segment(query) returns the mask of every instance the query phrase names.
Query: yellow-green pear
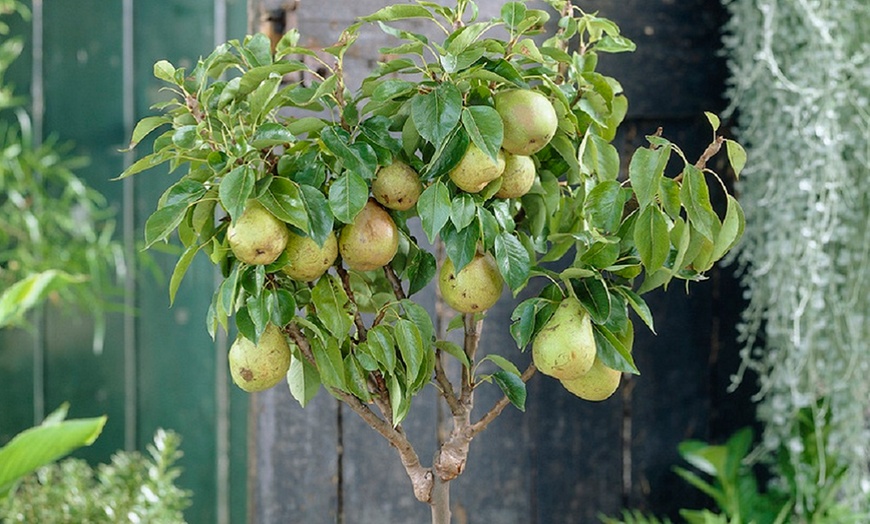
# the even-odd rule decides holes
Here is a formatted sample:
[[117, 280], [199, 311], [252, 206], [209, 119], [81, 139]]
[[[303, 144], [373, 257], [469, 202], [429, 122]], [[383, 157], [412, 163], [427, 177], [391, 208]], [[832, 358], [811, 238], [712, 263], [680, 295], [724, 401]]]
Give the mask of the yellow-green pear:
[[449, 176], [458, 188], [469, 193], [478, 193], [492, 181], [498, 178], [505, 169], [505, 161], [503, 153], [499, 150], [495, 161], [471, 142], [459, 163], [449, 172]]
[[533, 342], [532, 355], [535, 366], [544, 374], [562, 380], [571, 380], [581, 377], [591, 369], [597, 352], [591, 319], [577, 298], [569, 297], [561, 301], [555, 312], [538, 334]]
[[460, 313], [470, 313], [481, 312], [493, 306], [501, 296], [504, 282], [493, 256], [488, 252], [484, 254], [478, 254], [464, 267], [456, 274], [454, 264], [449, 258], [445, 259], [439, 274], [439, 287], [442, 297], [449, 306]]
[[238, 260], [250, 265], [265, 265], [274, 262], [281, 254], [285, 248], [289, 237], [289, 231], [285, 224], [273, 215], [255, 200], [249, 200], [244, 211], [229, 227], [227, 233], [227, 240], [233, 253]]
[[610, 397], [618, 388], [621, 378], [621, 372], [608, 367], [601, 362], [601, 360], [596, 358], [591, 369], [585, 374], [577, 379], [569, 380], [561, 380], [562, 385], [571, 393], [585, 400], [592, 401], [602, 401]]
[[535, 180], [536, 174], [536, 170], [534, 162], [531, 157], [523, 155], [515, 155], [511, 153], [505, 153], [505, 168], [501, 177], [502, 183], [499, 189], [494, 195], [499, 198], [518, 198], [526, 194], [531, 188]]
[[422, 184], [418, 174], [410, 165], [395, 159], [391, 165], [382, 167], [378, 171], [376, 177], [372, 183], [372, 194], [377, 202], [386, 208], [403, 211], [410, 209], [415, 205], [422, 191]]
[[287, 263], [281, 270], [295, 280], [308, 282], [315, 280], [324, 274], [334, 262], [338, 254], [337, 240], [334, 233], [330, 232], [323, 245], [318, 245], [316, 241], [310, 237], [298, 235], [290, 230], [289, 237], [285, 251], [287, 255]]
[[515, 154], [524, 155], [531, 155], [539, 151], [548, 144], [555, 134], [558, 124], [558, 118], [555, 110], [549, 99], [541, 93], [535, 91], [522, 89], [511, 89], [497, 93], [494, 97], [495, 108], [501, 117], [504, 125], [504, 135], [502, 147], [505, 151]]
[[338, 239], [338, 248], [343, 260], [350, 269], [361, 271], [370, 271], [384, 266], [392, 260], [398, 249], [399, 234], [397, 226], [389, 214], [374, 199], [370, 199], [354, 219], [352, 223], [343, 227]]
[[261, 335], [257, 344], [239, 334], [229, 350], [228, 360], [231, 376], [235, 384], [245, 391], [250, 392], [263, 391], [276, 385], [285, 377], [289, 369], [291, 361], [291, 353], [288, 341], [284, 333], [276, 326], [270, 323]]

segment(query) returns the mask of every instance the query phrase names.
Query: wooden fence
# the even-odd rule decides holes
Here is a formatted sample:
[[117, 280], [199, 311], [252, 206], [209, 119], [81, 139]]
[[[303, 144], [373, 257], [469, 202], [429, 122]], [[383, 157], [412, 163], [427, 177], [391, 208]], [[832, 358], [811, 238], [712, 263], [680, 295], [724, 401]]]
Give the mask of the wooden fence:
[[[206, 260], [196, 261], [170, 310], [165, 282], [154, 278], [144, 266], [126, 276], [125, 299], [132, 311], [111, 316], [104, 353], [92, 354], [90, 328], [82, 319], [47, 310], [40, 330], [0, 332], [0, 444], [68, 399], [74, 416], [109, 415], [109, 424], [96, 444], [79, 455], [104, 462], [114, 449], [142, 449], [158, 426], [176, 430], [184, 437], [181, 483], [196, 494], [187, 518], [194, 523], [289, 523], [394, 524], [427, 522], [428, 509], [413, 498], [407, 478], [388, 444], [323, 391], [304, 412], [282, 387], [249, 398], [228, 384], [225, 337], [212, 342], [203, 323], [216, 278]], [[542, 376], [531, 380], [526, 413], [510, 409], [473, 443], [467, 471], [453, 486], [454, 522], [545, 524], [597, 522], [598, 512], [613, 514], [622, 507], [639, 507], [667, 514], [684, 505], [704, 502], [670, 471], [677, 462], [676, 445], [685, 438], [718, 439], [752, 420], [745, 396], [724, 393], [737, 356], [734, 328], [739, 308], [739, 290], [730, 272], [716, 269], [707, 282], [692, 286], [690, 296], [677, 289], [650, 297], [659, 336], [639, 329], [634, 354], [643, 375], [629, 381], [614, 398], [596, 405], [578, 400]], [[391, 2], [384, 0], [249, 0], [118, 0], [32, 1], [33, 20], [15, 28], [28, 36], [28, 50], [11, 73], [20, 92], [31, 92], [38, 133], [72, 140], [93, 162], [82, 175], [119, 209], [119, 228], [129, 254], [137, 251], [145, 221], [165, 185], [155, 172], [119, 182], [109, 182], [135, 157], [120, 153], [136, 119], [151, 114], [148, 107], [161, 97], [150, 71], [154, 62], [161, 58], [188, 65], [226, 39], [244, 35], [248, 18], [257, 27], [265, 9], [296, 6], [276, 21], [297, 26], [307, 45], [329, 45], [348, 22]], [[591, 0], [577, 4], [616, 21], [638, 45], [637, 53], [604, 58], [602, 68], [622, 82], [631, 103], [627, 123], [616, 144], [626, 155], [659, 126], [691, 156], [699, 155], [710, 135], [701, 112], [721, 110], [725, 68], [718, 53], [723, 9], [714, 0]], [[421, 394], [406, 427], [419, 450], [434, 450], [436, 438], [432, 423], [441, 413], [433, 395]], [[513, 344], [507, 332], [511, 303], [502, 303], [492, 311], [486, 323], [482, 351], [509, 351]], [[385, 37], [373, 29], [365, 33], [352, 54], [348, 74], [359, 78], [374, 62]], [[483, 388], [476, 403], [483, 408], [497, 399], [497, 390]], [[154, 259], [165, 275], [172, 273], [173, 257], [157, 254]], [[503, 1], [478, 0], [483, 13], [497, 13]], [[432, 310], [432, 292], [421, 299]]]

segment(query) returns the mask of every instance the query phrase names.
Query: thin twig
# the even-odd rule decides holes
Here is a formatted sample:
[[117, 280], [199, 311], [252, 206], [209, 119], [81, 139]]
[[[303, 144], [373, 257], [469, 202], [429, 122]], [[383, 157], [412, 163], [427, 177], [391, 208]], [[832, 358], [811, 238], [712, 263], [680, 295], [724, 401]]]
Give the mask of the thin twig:
[[387, 279], [390, 283], [392, 287], [394, 293], [396, 297], [400, 300], [407, 298], [406, 294], [405, 294], [400, 280], [396, 274], [394, 270], [389, 264], [384, 267], [384, 273]]
[[367, 329], [364, 323], [356, 303], [349, 279], [349, 274], [340, 264], [336, 264], [335, 267], [342, 283], [342, 285], [349, 299], [354, 305], [354, 321], [357, 331], [357, 339], [361, 342], [366, 340], [367, 334]]

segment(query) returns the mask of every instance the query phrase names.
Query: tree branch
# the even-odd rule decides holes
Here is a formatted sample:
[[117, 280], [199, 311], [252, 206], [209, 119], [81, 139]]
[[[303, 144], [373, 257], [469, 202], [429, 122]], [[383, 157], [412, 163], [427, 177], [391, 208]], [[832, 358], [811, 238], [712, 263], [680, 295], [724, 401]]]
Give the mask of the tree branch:
[[435, 355], [435, 380], [439, 387], [438, 389], [448, 405], [451, 413], [454, 417], [460, 414], [462, 410], [459, 400], [456, 395], [453, 385], [447, 377], [444, 367], [443, 358], [443, 354], [440, 350], [436, 350]]
[[417, 453], [400, 426], [394, 427], [386, 421], [378, 416], [355, 396], [342, 390], [333, 389], [332, 391], [340, 400], [346, 404], [370, 426], [385, 438], [397, 451], [408, 476], [410, 478], [415, 496], [421, 502], [430, 503], [434, 481], [434, 476], [431, 468], [426, 468], [421, 465]]
[[[478, 421], [469, 427], [470, 437], [472, 438], [484, 430], [494, 419], [498, 417], [505, 408], [510, 402], [506, 394]], [[535, 374], [536, 370], [534, 363], [530, 363], [528, 367], [524, 371], [520, 377], [525, 384]]]
[[401, 281], [396, 274], [394, 270], [389, 264], [384, 267], [384, 272], [387, 279], [390, 283], [397, 298], [401, 300], [407, 298], [402, 287]]
[[354, 305], [354, 321], [357, 331], [357, 337], [359, 341], [366, 341], [367, 329], [363, 321], [356, 303], [349, 279], [349, 273], [339, 264], [335, 264], [336, 271], [340, 278], [344, 289], [349, 299]]
[[695, 167], [701, 170], [705, 169], [707, 161], [708, 161], [719, 152], [725, 139], [721, 136], [716, 136], [713, 142], [711, 142], [702, 154], [699, 159], [695, 164]]

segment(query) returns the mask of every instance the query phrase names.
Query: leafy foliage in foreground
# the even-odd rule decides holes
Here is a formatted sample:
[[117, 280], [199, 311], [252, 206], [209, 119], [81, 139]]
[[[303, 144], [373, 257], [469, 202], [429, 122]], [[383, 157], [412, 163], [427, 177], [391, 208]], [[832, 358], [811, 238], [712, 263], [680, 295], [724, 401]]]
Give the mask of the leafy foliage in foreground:
[[33, 522], [56, 524], [71, 522], [105, 523], [128, 522], [156, 522], [170, 524], [184, 522], [182, 511], [189, 505], [191, 494], [174, 485], [180, 471], [175, 465], [181, 454], [179, 449], [180, 439], [175, 433], [158, 430], [146, 456], [137, 452], [119, 452], [113, 455], [110, 463], [93, 468], [82, 459], [68, 459], [43, 468], [23, 481], [13, 495], [0, 505], [4, 523]]

